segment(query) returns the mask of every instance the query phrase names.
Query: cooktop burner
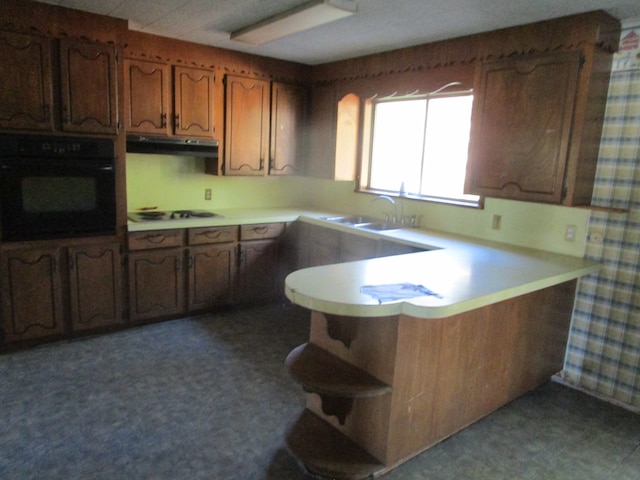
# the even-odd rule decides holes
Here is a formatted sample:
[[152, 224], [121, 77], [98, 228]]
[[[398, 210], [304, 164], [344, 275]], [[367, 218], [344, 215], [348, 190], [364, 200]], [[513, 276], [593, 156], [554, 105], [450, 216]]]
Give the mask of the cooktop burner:
[[138, 222], [147, 221], [170, 220], [178, 219], [201, 218], [208, 218], [215, 217], [222, 218], [223, 216], [210, 211], [202, 210], [178, 210], [170, 211], [148, 210], [141, 211], [129, 212], [128, 216], [130, 220]]

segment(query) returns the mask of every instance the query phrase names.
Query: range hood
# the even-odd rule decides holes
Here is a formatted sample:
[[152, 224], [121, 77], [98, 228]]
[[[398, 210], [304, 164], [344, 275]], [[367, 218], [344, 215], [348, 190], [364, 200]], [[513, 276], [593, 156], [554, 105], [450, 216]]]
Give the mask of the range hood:
[[136, 135], [127, 135], [126, 148], [127, 152], [132, 153], [144, 153], [193, 156], [211, 158], [218, 158], [218, 146], [219, 142], [217, 140], [186, 138], [170, 137], [163, 137]]

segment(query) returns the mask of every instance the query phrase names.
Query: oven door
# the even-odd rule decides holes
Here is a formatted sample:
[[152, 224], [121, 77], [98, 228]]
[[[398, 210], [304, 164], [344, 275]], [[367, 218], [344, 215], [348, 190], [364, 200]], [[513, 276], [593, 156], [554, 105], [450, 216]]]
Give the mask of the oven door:
[[0, 216], [1, 236], [3, 241], [21, 241], [43, 239], [116, 234], [115, 197], [115, 173], [113, 160], [96, 159], [5, 158], [0, 161]]

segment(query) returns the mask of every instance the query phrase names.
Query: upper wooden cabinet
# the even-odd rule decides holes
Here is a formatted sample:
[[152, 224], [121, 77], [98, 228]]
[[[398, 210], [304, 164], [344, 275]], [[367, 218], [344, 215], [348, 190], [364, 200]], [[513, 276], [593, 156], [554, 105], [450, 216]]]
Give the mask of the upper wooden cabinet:
[[480, 66], [476, 86], [466, 187], [469, 193], [494, 197], [528, 201], [572, 205], [585, 205], [590, 203], [596, 161], [607, 90], [609, 63], [576, 51], [558, 51], [541, 55], [512, 57], [484, 63]]
[[49, 39], [41, 36], [15, 33], [0, 31], [0, 84], [0, 128], [8, 128], [34, 130], [53, 130], [53, 107], [51, 73], [51, 43]]
[[0, 128], [27, 130], [49, 131], [59, 128], [64, 131], [82, 133], [117, 134], [118, 130], [116, 49], [114, 45], [91, 43], [67, 38], [59, 40], [59, 93], [54, 94], [54, 78], [52, 66], [52, 39], [37, 35], [0, 31], [0, 74], [2, 78], [0, 85]]
[[118, 134], [117, 87], [117, 52], [115, 46], [95, 43], [87, 43], [69, 39], [60, 39], [60, 45], [61, 123], [62, 130], [70, 132], [79, 132], [109, 134]]
[[307, 122], [308, 100], [307, 89], [303, 86], [274, 82], [271, 89], [271, 134], [269, 168], [269, 175], [285, 175], [302, 173], [303, 167], [303, 162], [306, 152], [305, 144], [303, 140], [305, 127]]
[[359, 129], [360, 125], [360, 98], [356, 95], [351, 93], [338, 98], [335, 85], [324, 85], [313, 88], [311, 96], [310, 145], [309, 153], [310, 159], [308, 170], [309, 175], [317, 177], [335, 180], [352, 180], [356, 179]]
[[269, 81], [249, 78], [228, 74], [225, 78], [225, 116], [224, 171], [225, 175], [254, 175], [261, 176], [266, 174], [265, 165], [269, 152], [269, 135], [270, 85]]
[[225, 80], [225, 136], [224, 171], [225, 175], [286, 175], [300, 173], [302, 169], [301, 162], [305, 152], [302, 132], [306, 121], [307, 105], [307, 90], [300, 86], [232, 75], [226, 75]]
[[[143, 60], [125, 59], [125, 103], [127, 111], [126, 130], [133, 133], [213, 138], [215, 134], [214, 117], [214, 99], [215, 75], [213, 71], [193, 67], [173, 66], [157, 62]], [[172, 98], [173, 104], [169, 103]]]

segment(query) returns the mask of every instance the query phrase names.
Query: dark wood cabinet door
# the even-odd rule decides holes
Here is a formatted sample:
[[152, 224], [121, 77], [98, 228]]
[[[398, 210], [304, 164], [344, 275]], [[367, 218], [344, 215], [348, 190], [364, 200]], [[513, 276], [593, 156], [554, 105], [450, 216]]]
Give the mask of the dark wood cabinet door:
[[272, 86], [271, 101], [271, 133], [269, 171], [269, 175], [288, 175], [301, 173], [306, 149], [303, 142], [304, 134], [303, 130], [307, 120], [307, 107], [308, 97], [307, 90], [301, 86], [274, 82]]
[[342, 232], [340, 247], [340, 261], [345, 262], [354, 261], [375, 258], [378, 254], [378, 240]]
[[128, 259], [130, 302], [130, 321], [146, 320], [166, 316], [176, 315], [184, 312], [184, 289], [183, 248], [168, 248], [155, 250], [131, 252]]
[[580, 54], [576, 52], [557, 52], [540, 56], [509, 58], [483, 64], [481, 68], [474, 108], [467, 179], [467, 193], [503, 198], [553, 203], [560, 203], [562, 198], [580, 63]]
[[174, 134], [184, 136], [213, 138], [215, 133], [214, 124], [214, 93], [215, 75], [213, 71], [188, 67], [174, 66]]
[[69, 247], [68, 261], [70, 292], [70, 306], [72, 326], [74, 332], [93, 328], [121, 324], [123, 320], [122, 315], [121, 266], [119, 245], [115, 242], [110, 244], [73, 247]]
[[269, 151], [269, 104], [270, 90], [268, 81], [260, 80], [228, 75], [225, 79], [225, 110], [226, 114], [224, 154], [225, 158], [224, 171], [226, 175], [265, 175], [265, 164]]
[[57, 248], [45, 248], [43, 249], [21, 249], [4, 251], [1, 255], [2, 262], [0, 276], [2, 292], [2, 322], [4, 339], [6, 343], [64, 334], [64, 329], [61, 278], [61, 250]]
[[233, 297], [233, 288], [237, 266], [236, 257], [236, 243], [216, 245], [206, 245], [195, 247], [190, 247], [188, 251], [188, 311], [209, 309], [217, 305], [229, 303]]
[[51, 49], [50, 40], [44, 37], [0, 31], [0, 100], [0, 128], [39, 130], [53, 130], [53, 125], [52, 85], [51, 68]]
[[337, 102], [335, 85], [313, 87], [311, 95], [310, 138], [310, 146], [309, 151], [310, 161], [308, 167], [308, 172], [311, 176], [323, 178], [333, 179], [334, 173], [337, 115]]
[[281, 282], [281, 276], [279, 270], [279, 243], [277, 239], [273, 239], [240, 243], [240, 249], [238, 289], [238, 301], [243, 302], [261, 300], [275, 297], [284, 290], [284, 286]]
[[163, 135], [169, 135], [170, 128], [167, 116], [169, 111], [170, 74], [170, 67], [162, 63], [147, 61], [126, 59], [125, 64], [125, 92], [126, 128], [128, 132]]
[[111, 134], [118, 134], [116, 55], [116, 47], [112, 45], [89, 43], [84, 43], [69, 39], [60, 39], [60, 50], [62, 129], [66, 131], [75, 132]]

